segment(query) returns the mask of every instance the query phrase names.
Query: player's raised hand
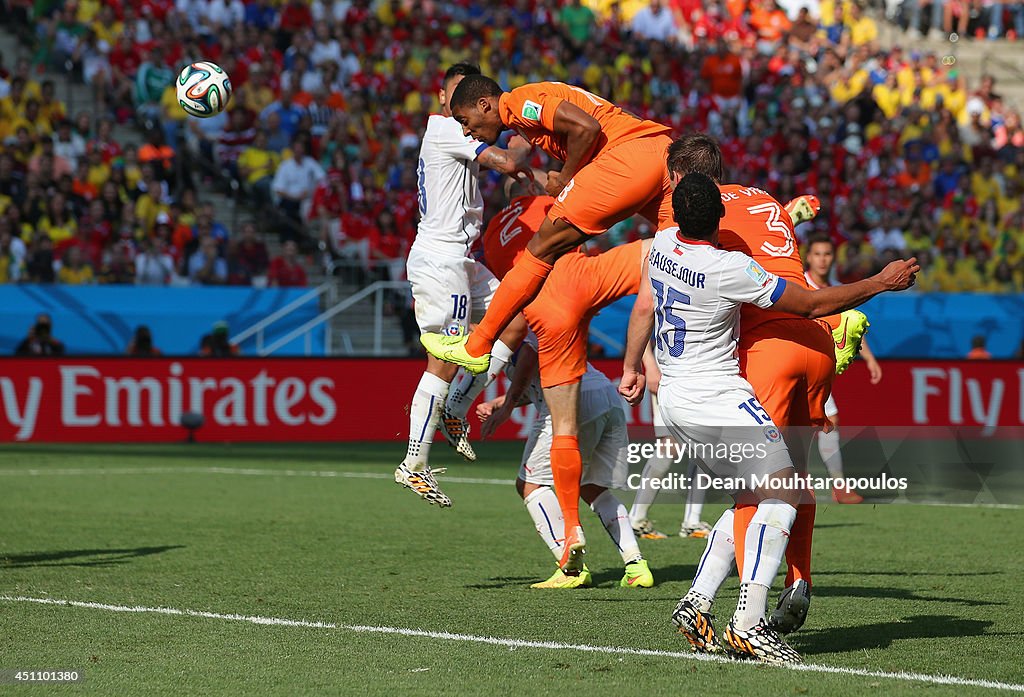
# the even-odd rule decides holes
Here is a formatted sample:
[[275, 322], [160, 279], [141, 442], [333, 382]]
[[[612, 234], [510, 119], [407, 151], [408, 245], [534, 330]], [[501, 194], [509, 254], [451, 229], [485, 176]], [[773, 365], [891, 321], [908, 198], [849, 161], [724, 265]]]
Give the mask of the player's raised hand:
[[644, 375], [637, 371], [628, 369], [623, 372], [618, 390], [620, 395], [624, 397], [629, 404], [634, 406], [640, 402], [644, 395], [646, 383], [646, 379]]
[[893, 291], [903, 291], [915, 284], [916, 278], [916, 273], [920, 271], [920, 267], [915, 256], [907, 260], [899, 260], [891, 262], [875, 277], [885, 286], [886, 290]]

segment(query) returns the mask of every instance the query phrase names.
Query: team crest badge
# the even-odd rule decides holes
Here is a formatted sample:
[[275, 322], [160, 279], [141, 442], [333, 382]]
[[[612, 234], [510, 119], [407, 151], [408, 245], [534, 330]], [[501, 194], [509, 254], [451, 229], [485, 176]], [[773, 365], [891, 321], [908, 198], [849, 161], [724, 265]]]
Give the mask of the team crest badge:
[[460, 324], [456, 323], [451, 323], [445, 328], [444, 333], [449, 336], [459, 336], [462, 332], [462, 328]]
[[766, 438], [769, 442], [776, 443], [781, 441], [782, 437], [780, 432], [778, 428], [773, 425], [769, 425], [764, 428], [764, 434]]

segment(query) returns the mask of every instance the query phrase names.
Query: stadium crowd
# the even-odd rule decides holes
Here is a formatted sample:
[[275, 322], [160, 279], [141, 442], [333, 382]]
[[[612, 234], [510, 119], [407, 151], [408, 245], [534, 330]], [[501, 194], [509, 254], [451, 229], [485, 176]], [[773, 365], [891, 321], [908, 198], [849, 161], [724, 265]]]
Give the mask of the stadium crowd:
[[[838, 243], [838, 281], [869, 276], [897, 255], [917, 254], [924, 268], [917, 285], [923, 290], [1010, 292], [1024, 288], [1024, 135], [1019, 112], [1003, 102], [991, 77], [974, 84], [936, 55], [879, 48], [877, 22], [857, 4], [824, 0], [790, 17], [772, 0], [752, 0], [443, 2], [259, 0], [81, 0], [77, 2], [8, 0], [10, 13], [35, 29], [33, 58], [0, 70], [0, 281], [148, 283], [240, 283], [305, 284], [292, 245], [274, 271], [253, 222], [229, 232], [210, 206], [197, 201], [192, 168], [180, 165], [196, 153], [235, 179], [250, 198], [307, 227], [335, 261], [345, 258], [388, 279], [400, 277], [417, 216], [417, 150], [426, 115], [435, 110], [444, 67], [458, 60], [474, 60], [506, 89], [549, 78], [586, 88], [637, 114], [670, 124], [676, 131], [705, 130], [721, 139], [730, 180], [761, 186], [781, 200], [812, 192], [822, 200], [822, 215], [797, 231], [802, 241], [810, 232], [825, 231]], [[226, 113], [210, 119], [188, 119], [178, 106], [172, 83], [178, 65], [201, 59], [218, 62], [232, 78], [234, 98]], [[97, 94], [96, 111], [66, 114], [51, 81], [37, 82], [35, 68], [57, 69], [69, 62]], [[114, 122], [146, 123], [145, 144], [122, 147], [110, 137]], [[633, 219], [616, 227], [601, 243], [617, 243], [650, 233], [648, 224]], [[501, 204], [497, 177], [484, 174], [489, 211]], [[906, 7], [974, 6], [970, 3], [919, 1]], [[292, 226], [283, 226], [282, 239], [304, 241]], [[1019, 3], [1001, 4], [1012, 21]]]

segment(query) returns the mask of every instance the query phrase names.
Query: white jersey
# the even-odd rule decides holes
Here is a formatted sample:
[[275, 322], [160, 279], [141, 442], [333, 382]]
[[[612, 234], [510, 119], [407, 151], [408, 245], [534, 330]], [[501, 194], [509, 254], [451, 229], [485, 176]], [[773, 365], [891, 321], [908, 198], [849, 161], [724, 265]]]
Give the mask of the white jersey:
[[428, 119], [420, 150], [417, 171], [420, 221], [414, 246], [428, 253], [449, 256], [465, 256], [482, 231], [483, 201], [478, 182], [479, 166], [475, 158], [489, 146], [464, 135], [460, 124], [452, 118], [432, 113]]
[[809, 271], [805, 271], [804, 276], [809, 288], [813, 290], [818, 290], [825, 287], [840, 285], [833, 279], [834, 271], [830, 271], [830, 275], [827, 279], [827, 283], [823, 286], [816, 283], [813, 279]]
[[739, 375], [738, 345], [739, 313], [741, 303], [748, 302], [763, 308], [769, 308], [781, 297], [786, 281], [766, 271], [755, 261], [743, 253], [718, 249], [706, 242], [684, 240], [675, 227], [657, 232], [648, 260], [650, 281], [654, 299], [656, 320], [655, 335], [655, 355], [663, 374], [663, 381], [696, 377]]

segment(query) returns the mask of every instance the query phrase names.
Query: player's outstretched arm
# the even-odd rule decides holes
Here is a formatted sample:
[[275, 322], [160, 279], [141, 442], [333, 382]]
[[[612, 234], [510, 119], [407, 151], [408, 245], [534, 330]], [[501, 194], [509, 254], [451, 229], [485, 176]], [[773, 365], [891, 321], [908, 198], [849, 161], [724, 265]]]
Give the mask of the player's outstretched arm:
[[556, 197], [569, 181], [589, 159], [601, 133], [601, 125], [599, 121], [583, 110], [570, 102], [562, 101], [556, 109], [553, 122], [555, 134], [566, 137], [566, 158], [560, 172], [549, 172], [545, 190], [551, 195]]
[[642, 369], [644, 352], [650, 340], [654, 325], [654, 302], [649, 279], [648, 265], [644, 264], [639, 292], [633, 307], [628, 326], [622, 377], [620, 381], [619, 392], [632, 406], [638, 403], [643, 399], [646, 382]]
[[921, 269], [915, 258], [891, 262], [877, 275], [854, 283], [813, 290], [802, 288], [792, 283], [786, 284], [781, 297], [772, 307], [777, 310], [811, 318], [818, 318], [839, 313], [858, 306], [882, 292], [906, 290], [915, 283], [915, 274]]

